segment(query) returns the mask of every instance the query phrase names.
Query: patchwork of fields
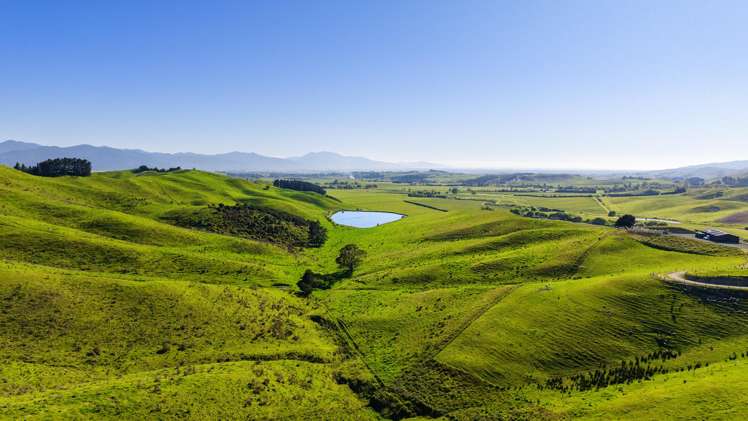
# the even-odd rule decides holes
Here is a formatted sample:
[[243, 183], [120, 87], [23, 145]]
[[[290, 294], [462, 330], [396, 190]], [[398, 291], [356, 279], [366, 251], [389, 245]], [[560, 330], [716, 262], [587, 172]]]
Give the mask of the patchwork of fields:
[[[328, 197], [196, 171], [165, 173], [102, 172], [86, 178], [39, 178], [0, 166], [0, 418], [319, 419], [437, 418], [474, 419], [660, 418], [677, 416], [734, 419], [745, 405], [748, 343], [748, 294], [665, 283], [653, 275], [681, 271], [709, 274], [745, 273], [746, 261], [743, 251], [685, 241], [651, 240], [610, 227], [526, 218], [510, 213], [503, 204], [555, 208], [589, 217], [608, 217], [608, 211], [674, 219], [688, 226], [714, 225], [738, 233], [743, 228], [733, 221], [748, 208], [739, 189], [716, 197], [705, 192], [641, 198], [583, 197], [548, 198], [485, 192], [463, 197], [411, 199], [390, 186], [367, 190], [331, 190]], [[288, 247], [271, 242], [173, 225], [173, 215], [193, 215], [220, 204], [254, 206], [317, 221], [327, 230], [327, 241], [320, 247]], [[322, 274], [335, 274], [338, 249], [354, 243], [368, 253], [361, 267], [326, 290], [315, 290], [308, 299], [295, 295], [296, 283], [307, 268]], [[327, 216], [339, 209], [388, 211], [407, 215], [402, 220], [366, 230], [333, 225]]]

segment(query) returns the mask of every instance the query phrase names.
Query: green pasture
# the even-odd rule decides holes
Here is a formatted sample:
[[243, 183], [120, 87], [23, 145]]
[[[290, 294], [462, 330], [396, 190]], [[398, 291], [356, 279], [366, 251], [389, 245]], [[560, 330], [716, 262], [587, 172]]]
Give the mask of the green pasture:
[[[371, 189], [329, 189], [329, 197], [194, 170], [163, 173], [110, 172], [84, 177], [39, 178], [0, 166], [0, 418], [5, 419], [186, 419], [324, 419], [437, 418], [464, 419], [671, 418], [682, 405], [687, 417], [732, 419], [745, 400], [745, 355], [748, 351], [748, 298], [743, 293], [667, 284], [654, 275], [678, 271], [700, 274], [742, 276], [747, 270], [745, 252], [678, 237], [649, 237], [604, 226], [527, 218], [508, 212], [514, 206], [554, 208], [587, 218], [608, 217], [608, 211], [679, 220], [687, 227], [718, 226], [738, 233], [740, 212], [748, 212], [748, 203], [739, 188], [717, 194], [711, 189], [695, 189], [685, 194], [644, 197], [542, 197], [463, 188], [445, 198], [408, 197], [408, 190], [431, 188], [384, 182]], [[327, 242], [320, 248], [293, 248], [171, 225], [168, 216], [220, 205], [251, 204], [319, 221], [328, 231]], [[573, 377], [665, 350], [678, 356], [657, 363], [669, 372], [593, 390], [562, 391], [543, 387], [550, 378], [569, 385]], [[332, 224], [328, 217], [337, 210], [372, 210], [402, 213], [404, 219], [366, 230]], [[296, 295], [296, 283], [307, 268], [336, 280], [329, 290], [315, 290], [308, 299]], [[334, 264], [339, 249], [353, 243], [367, 252], [363, 263], [350, 277]], [[439, 173], [441, 184], [451, 179]]]

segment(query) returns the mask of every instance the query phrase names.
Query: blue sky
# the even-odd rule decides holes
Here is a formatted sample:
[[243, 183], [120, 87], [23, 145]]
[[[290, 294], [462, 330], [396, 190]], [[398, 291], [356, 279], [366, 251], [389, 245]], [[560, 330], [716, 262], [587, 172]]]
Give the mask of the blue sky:
[[748, 3], [744, 1], [390, 1], [146, 2], [0, 1], [0, 137], [62, 146], [83, 143], [170, 152], [183, 151], [218, 153], [241, 149], [280, 157], [324, 150], [391, 161], [431, 161], [465, 166], [575, 168], [662, 168], [702, 162], [748, 159]]

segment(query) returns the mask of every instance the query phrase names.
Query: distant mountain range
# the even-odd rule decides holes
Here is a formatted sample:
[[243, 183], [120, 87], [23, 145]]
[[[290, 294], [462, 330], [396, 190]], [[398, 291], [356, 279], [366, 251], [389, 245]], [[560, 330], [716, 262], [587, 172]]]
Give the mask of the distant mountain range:
[[[66, 147], [47, 146], [33, 143], [8, 140], [0, 143], [0, 164], [12, 166], [17, 162], [29, 165], [51, 158], [74, 157], [87, 159], [92, 162], [94, 171], [104, 171], [130, 169], [143, 165], [162, 168], [181, 167], [223, 172], [244, 173], [260, 172], [265, 173], [295, 173], [369, 171], [397, 171], [438, 169], [457, 171], [461, 170], [427, 162], [401, 163], [392, 163], [372, 160], [367, 158], [346, 156], [330, 152], [313, 152], [299, 157], [281, 158], [265, 156], [256, 153], [234, 152], [211, 155], [191, 153], [161, 153], [132, 149], [120, 149], [103, 146], [81, 145]], [[699, 177], [709, 180], [727, 176], [748, 175], [748, 160], [705, 164], [663, 170], [622, 172], [616, 171], [599, 171], [600, 174], [609, 173], [668, 178], [678, 178]], [[495, 170], [464, 170], [471, 173], [501, 173], [507, 171]], [[587, 171], [580, 171], [579, 174], [593, 173]], [[532, 172], [546, 172], [541, 169]]]
[[700, 177], [708, 180], [730, 176], [745, 175], [748, 171], [748, 160], [735, 161], [719, 163], [712, 163], [689, 166], [671, 169], [646, 172], [644, 175], [667, 178], [677, 178]]
[[91, 161], [94, 171], [104, 171], [130, 169], [143, 165], [162, 168], [180, 167], [225, 172], [284, 172], [291, 173], [314, 172], [344, 172], [361, 170], [376, 171], [393, 171], [443, 168], [443, 166], [423, 162], [415, 163], [391, 163], [372, 160], [366, 158], [345, 156], [330, 152], [317, 152], [298, 157], [286, 158], [269, 157], [254, 153], [234, 152], [212, 155], [189, 153], [160, 153], [129, 149], [119, 149], [103, 146], [81, 145], [66, 147], [47, 146], [33, 143], [8, 140], [0, 143], [0, 164], [11, 166], [20, 163], [31, 165], [47, 159], [67, 157], [83, 158]]

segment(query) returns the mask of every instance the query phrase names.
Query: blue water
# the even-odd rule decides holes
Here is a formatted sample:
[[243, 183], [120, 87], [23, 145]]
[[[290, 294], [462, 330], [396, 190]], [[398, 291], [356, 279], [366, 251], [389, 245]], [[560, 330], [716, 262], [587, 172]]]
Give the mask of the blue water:
[[368, 228], [377, 226], [383, 224], [396, 221], [404, 217], [404, 215], [386, 212], [352, 211], [339, 211], [331, 216], [332, 221], [337, 224], [359, 228]]

